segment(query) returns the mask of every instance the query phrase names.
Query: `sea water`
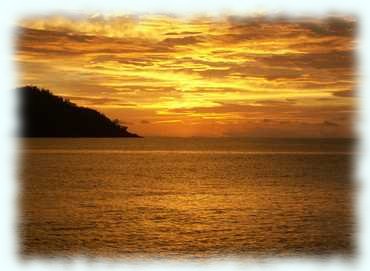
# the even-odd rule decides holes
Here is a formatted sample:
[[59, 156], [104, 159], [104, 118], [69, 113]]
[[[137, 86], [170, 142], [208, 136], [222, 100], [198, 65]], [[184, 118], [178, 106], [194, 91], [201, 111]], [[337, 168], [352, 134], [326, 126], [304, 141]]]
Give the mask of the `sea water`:
[[39, 138], [24, 140], [20, 156], [19, 179], [20, 185], [19, 208], [19, 238], [21, 255], [41, 257], [58, 256], [84, 256], [118, 258], [149, 258], [158, 257], [187, 258], [281, 256], [314, 256], [351, 255], [354, 249], [353, 238], [355, 232], [353, 194], [355, 185], [352, 176], [353, 161], [354, 157], [351, 141], [342, 139], [262, 139], [240, 138], [131, 138], [93, 139]]

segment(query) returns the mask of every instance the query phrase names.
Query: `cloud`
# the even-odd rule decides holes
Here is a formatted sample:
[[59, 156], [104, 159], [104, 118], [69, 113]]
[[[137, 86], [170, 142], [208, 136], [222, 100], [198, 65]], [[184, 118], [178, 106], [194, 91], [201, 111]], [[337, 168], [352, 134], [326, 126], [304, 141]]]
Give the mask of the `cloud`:
[[310, 31], [317, 36], [342, 36], [353, 37], [355, 33], [355, 21], [352, 19], [346, 18], [330, 17], [325, 20], [313, 22], [305, 22], [301, 24], [304, 27]]
[[336, 127], [340, 125], [334, 122], [325, 120], [322, 124], [325, 126], [332, 127]]
[[80, 96], [64, 96], [64, 98], [65, 98], [72, 101], [73, 102], [87, 104], [94, 106], [100, 106], [109, 104], [110, 105], [116, 105], [128, 107], [136, 106], [136, 104], [132, 103], [121, 103], [121, 99], [117, 98], [98, 97]]
[[275, 65], [281, 67], [292, 67], [304, 69], [306, 68], [323, 69], [333, 69], [345, 68], [351, 70], [354, 65], [354, 57], [352, 52], [348, 50], [349, 51], [339, 51], [320, 53], [298, 54], [294, 54], [286, 56], [282, 55], [277, 55], [261, 57], [259, 60], [263, 63], [267, 65]]
[[199, 43], [203, 40], [202, 39], [200, 36], [184, 36], [186, 37], [174, 38], [167, 38], [160, 42], [160, 45], [170, 46], [187, 45], [191, 45]]
[[[15, 59], [19, 72], [19, 82], [44, 87], [84, 105], [99, 107], [107, 115], [140, 125], [139, 134], [151, 133], [152, 127], [171, 123], [171, 133], [178, 135], [182, 133], [186, 134], [198, 127], [196, 133], [214, 126], [215, 133], [223, 134], [229, 128], [234, 131], [236, 125], [249, 127], [254, 123], [269, 126], [267, 133], [282, 132], [278, 125], [297, 127], [304, 135], [305, 124], [316, 123], [316, 127], [329, 126], [334, 130], [347, 126], [349, 117], [355, 110], [353, 100], [356, 77], [354, 52], [356, 43], [354, 36], [357, 21], [349, 17], [308, 18], [277, 18], [234, 16], [221, 17], [216, 20], [209, 17], [199, 17], [188, 20], [164, 15], [142, 15], [136, 16], [52, 16], [29, 18], [19, 22]], [[335, 120], [338, 126], [331, 126], [326, 120]]]
[[169, 32], [165, 33], [165, 35], [170, 36], [174, 36], [195, 35], [202, 34], [202, 32], [192, 31], [185, 31], [181, 32]]
[[341, 90], [343, 91], [339, 91], [333, 92], [334, 97], [335, 96], [342, 97], [354, 97], [356, 96], [353, 90]]
[[219, 102], [216, 106], [201, 107], [183, 108], [173, 109], [169, 109], [169, 111], [179, 113], [217, 113], [215, 114], [222, 113], [241, 113], [250, 114], [257, 113], [280, 112], [285, 110], [290, 110], [294, 104], [290, 102], [284, 101], [259, 101], [259, 102], [247, 104], [243, 103], [237, 104], [231, 103], [227, 103]]

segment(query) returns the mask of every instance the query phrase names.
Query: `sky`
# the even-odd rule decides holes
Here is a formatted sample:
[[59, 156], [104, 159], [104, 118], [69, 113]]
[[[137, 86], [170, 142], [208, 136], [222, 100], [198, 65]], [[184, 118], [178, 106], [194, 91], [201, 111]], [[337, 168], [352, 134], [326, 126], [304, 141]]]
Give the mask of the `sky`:
[[356, 105], [356, 20], [352, 17], [329, 16], [324, 18], [303, 17], [291, 19], [284, 17], [267, 18], [261, 15], [247, 16], [235, 16], [227, 15], [216, 17], [199, 16], [189, 17], [177, 17], [169, 15], [103, 15], [99, 14], [83, 15], [79, 14], [67, 16], [55, 15], [25, 18], [17, 23], [17, 39], [14, 59], [18, 69], [18, 86], [33, 85], [48, 89], [55, 94], [62, 96], [79, 105], [96, 109], [113, 119], [118, 119], [131, 131], [143, 136], [220, 137], [229, 136], [274, 137], [352, 137]]

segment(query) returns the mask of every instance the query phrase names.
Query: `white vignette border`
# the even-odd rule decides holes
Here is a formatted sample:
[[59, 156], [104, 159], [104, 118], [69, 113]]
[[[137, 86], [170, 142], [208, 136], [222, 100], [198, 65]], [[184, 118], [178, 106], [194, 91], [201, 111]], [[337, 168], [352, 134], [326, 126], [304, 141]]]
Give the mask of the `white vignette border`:
[[[368, 212], [370, 205], [370, 107], [370, 92], [365, 90], [370, 89], [370, 15], [370, 2], [363, 0], [342, 1], [322, 0], [299, 1], [295, 0], [261, 0], [257, 1], [217, 0], [177, 0], [142, 0], [130, 1], [108, 0], [66, 0], [62, 1], [38, 0], [15, 0], [7, 2], [3, 1], [0, 5], [0, 78], [0, 176], [2, 180], [0, 191], [0, 208], [1, 212], [0, 235], [0, 265], [2, 270], [75, 270], [213, 270], [267, 270], [271, 268], [287, 271], [306, 270], [370, 270], [370, 221]], [[275, 258], [258, 261], [251, 259], [212, 259], [200, 262], [155, 260], [137, 261], [113, 260], [93, 260], [85, 258], [37, 260], [22, 261], [18, 255], [17, 232], [17, 197], [19, 189], [17, 182], [18, 154], [19, 144], [18, 139], [14, 136], [19, 128], [19, 123], [16, 113], [18, 102], [14, 89], [16, 85], [16, 67], [13, 60], [16, 22], [21, 18], [36, 15], [46, 15], [52, 13], [65, 14], [88, 13], [113, 13], [117, 11], [132, 14], [172, 14], [181, 16], [206, 15], [217, 16], [227, 14], [248, 15], [252, 13], [263, 13], [269, 16], [280, 15], [291, 18], [322, 16], [323, 17], [333, 14], [354, 16], [357, 20], [357, 36], [358, 102], [358, 111], [354, 128], [357, 135], [357, 155], [354, 167], [354, 178], [357, 188], [355, 203], [357, 220], [356, 247], [356, 254], [352, 259], [334, 258]]]

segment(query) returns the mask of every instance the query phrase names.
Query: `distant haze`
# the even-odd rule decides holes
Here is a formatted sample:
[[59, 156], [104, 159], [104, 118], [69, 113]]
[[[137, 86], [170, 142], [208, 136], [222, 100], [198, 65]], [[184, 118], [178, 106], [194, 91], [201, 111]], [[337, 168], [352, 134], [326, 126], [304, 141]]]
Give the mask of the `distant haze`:
[[19, 30], [15, 59], [18, 65], [21, 84], [47, 88], [79, 105], [95, 108], [110, 117], [119, 119], [133, 132], [145, 136], [251, 136], [278, 137], [351, 137], [355, 102], [356, 73], [354, 64], [355, 36], [355, 21], [352, 17], [305, 18], [294, 20], [279, 18], [272, 20], [262, 17], [236, 17], [230, 16], [215, 18], [206, 17], [184, 18], [158, 15], [128, 16], [88, 16], [82, 15], [73, 17], [55, 16], [28, 18], [17, 23]]

